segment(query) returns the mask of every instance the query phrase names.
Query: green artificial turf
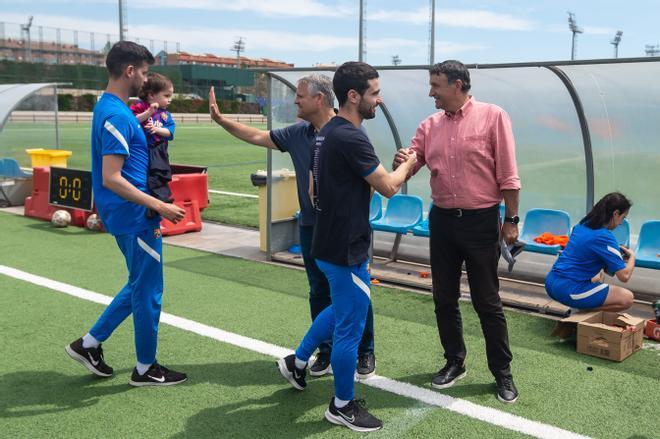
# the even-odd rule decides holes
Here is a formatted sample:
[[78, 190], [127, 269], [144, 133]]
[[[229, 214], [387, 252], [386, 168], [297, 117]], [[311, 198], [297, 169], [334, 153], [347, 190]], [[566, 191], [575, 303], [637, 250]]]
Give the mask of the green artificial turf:
[[[274, 367], [274, 359], [161, 324], [159, 360], [190, 373], [190, 383], [169, 389], [130, 389], [126, 382], [133, 364], [131, 323], [129, 319], [104, 346], [107, 360], [119, 371], [112, 380], [97, 380], [63, 354], [63, 346], [88, 330], [104, 307], [0, 275], [0, 324], [3, 337], [3, 353], [0, 357], [0, 430], [8, 437], [187, 437], [342, 436], [350, 433], [323, 422], [322, 415], [333, 389], [331, 379], [312, 380], [303, 394], [289, 389]], [[574, 346], [549, 337], [553, 322], [538, 317], [507, 311], [515, 381], [522, 395], [516, 405], [504, 405], [495, 400], [492, 379], [486, 367], [483, 338], [476, 315], [469, 304], [462, 304], [465, 337], [468, 350], [468, 377], [443, 393], [586, 435], [607, 438], [656, 436], [657, 414], [651, 399], [660, 387], [659, 350], [642, 350], [620, 364], [575, 353]], [[165, 281], [163, 311], [287, 348], [294, 348], [309, 326], [308, 288], [304, 271], [224, 257], [178, 247], [164, 246]], [[125, 265], [112, 237], [75, 228], [55, 229], [48, 223], [0, 213], [3, 241], [0, 264], [113, 296], [125, 282]], [[425, 387], [442, 363], [431, 297], [375, 286], [371, 291], [375, 311], [377, 374]], [[355, 395], [365, 397], [375, 413], [386, 421], [385, 437], [517, 437], [517, 433], [358, 384]]]

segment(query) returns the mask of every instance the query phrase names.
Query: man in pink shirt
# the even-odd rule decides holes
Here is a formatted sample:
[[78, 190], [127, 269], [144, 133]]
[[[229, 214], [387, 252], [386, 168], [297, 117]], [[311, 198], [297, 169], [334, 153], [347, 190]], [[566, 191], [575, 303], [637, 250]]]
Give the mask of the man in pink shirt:
[[[496, 381], [498, 400], [505, 403], [516, 402], [518, 395], [510, 370], [512, 355], [509, 348], [507, 325], [500, 298], [497, 271], [500, 238], [511, 244], [518, 238], [518, 205], [520, 185], [515, 158], [515, 145], [510, 120], [505, 111], [495, 105], [479, 102], [470, 95], [470, 75], [466, 67], [458, 61], [446, 61], [430, 67], [430, 97], [434, 98], [436, 108], [444, 111], [433, 114], [420, 124], [409, 148], [400, 150], [396, 155], [393, 166], [398, 167], [412, 150], [417, 153], [417, 163], [410, 176], [426, 165], [431, 172], [430, 182], [433, 205], [429, 215], [430, 249], [435, 310], [440, 339], [447, 363], [432, 380], [432, 386], [440, 389], [449, 387], [466, 375], [465, 365], [466, 349], [462, 332], [462, 321], [459, 307], [461, 267], [465, 261], [473, 306], [479, 317], [486, 344], [488, 366]], [[499, 205], [503, 198], [505, 203], [505, 218], [501, 227], [499, 220]]]

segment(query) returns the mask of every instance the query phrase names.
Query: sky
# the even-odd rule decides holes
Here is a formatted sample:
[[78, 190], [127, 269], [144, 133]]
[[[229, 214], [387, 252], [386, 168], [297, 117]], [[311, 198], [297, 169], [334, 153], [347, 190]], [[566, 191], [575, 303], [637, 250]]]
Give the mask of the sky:
[[[618, 57], [645, 57], [645, 44], [657, 45], [660, 41], [660, 0], [634, 0], [629, 3], [607, 0], [451, 0], [436, 0], [435, 61], [457, 59], [467, 63], [491, 63], [568, 60], [571, 56], [571, 33], [568, 27], [568, 11], [575, 13], [576, 23], [584, 32], [578, 35], [576, 59], [601, 59], [614, 57], [611, 42], [617, 30], [623, 31]], [[240, 36], [245, 44], [244, 56], [280, 60], [302, 67], [358, 60], [359, 0], [127, 0], [127, 27], [129, 39], [140, 38], [140, 42], [150, 47], [148, 41], [155, 40], [155, 53], [161, 49], [166, 39], [171, 52], [179, 42], [181, 50], [193, 53], [211, 53], [223, 56], [236, 56], [230, 49]], [[398, 55], [402, 65], [423, 65], [429, 62], [429, 0], [365, 0], [366, 32], [366, 62], [375, 65], [391, 65], [393, 56]], [[33, 16], [32, 40], [38, 39], [37, 26], [44, 26], [44, 39], [56, 39], [52, 28], [77, 29], [80, 47], [90, 46], [89, 32], [99, 32], [94, 36], [97, 50], [107, 39], [106, 34], [119, 35], [118, 0], [77, 1], [55, 0], [0, 0], [0, 22], [5, 22], [4, 31], [6, 37], [16, 37], [21, 33], [17, 24], [27, 22], [28, 16]], [[74, 42], [73, 32], [62, 31], [62, 41]]]

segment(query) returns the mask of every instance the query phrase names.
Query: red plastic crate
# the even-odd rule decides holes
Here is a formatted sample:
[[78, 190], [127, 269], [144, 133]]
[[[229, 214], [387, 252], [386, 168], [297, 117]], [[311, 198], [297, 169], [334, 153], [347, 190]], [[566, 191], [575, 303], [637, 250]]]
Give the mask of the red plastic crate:
[[200, 173], [193, 173], [189, 174], [173, 174], [172, 181], [168, 184], [172, 192], [175, 203], [187, 202], [195, 200], [200, 211], [204, 209], [208, 206], [208, 175]]
[[161, 231], [163, 236], [169, 236], [181, 234], [189, 232], [198, 232], [202, 230], [201, 214], [197, 200], [191, 200], [193, 201], [175, 202], [174, 204], [183, 208], [186, 210], [184, 218], [175, 224], [164, 218], [161, 222]]

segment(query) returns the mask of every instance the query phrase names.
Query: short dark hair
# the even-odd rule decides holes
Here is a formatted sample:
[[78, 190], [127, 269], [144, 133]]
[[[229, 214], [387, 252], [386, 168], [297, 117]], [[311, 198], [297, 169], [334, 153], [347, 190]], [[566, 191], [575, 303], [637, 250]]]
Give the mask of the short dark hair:
[[612, 192], [600, 199], [592, 209], [579, 223], [585, 225], [593, 229], [598, 229], [607, 225], [613, 217], [614, 212], [618, 210], [620, 214], [622, 214], [629, 211], [632, 205], [632, 202], [619, 192]]
[[171, 80], [165, 76], [155, 72], [148, 73], [146, 82], [142, 86], [139, 91], [138, 96], [141, 100], [146, 102], [148, 98], [149, 94], [156, 94], [160, 92], [174, 86]]
[[135, 67], [140, 67], [144, 62], [150, 65], [154, 64], [155, 60], [152, 54], [145, 46], [129, 41], [119, 41], [112, 46], [106, 57], [106, 66], [110, 76], [113, 78], [117, 78], [121, 76], [127, 66], [131, 65]]
[[429, 69], [429, 73], [437, 75], [444, 74], [447, 78], [449, 83], [452, 83], [457, 80], [462, 80], [462, 85], [461, 90], [464, 92], [468, 92], [471, 88], [469, 71], [464, 64], [456, 60], [447, 60], [443, 62], [435, 64]]
[[371, 65], [361, 62], [346, 62], [339, 67], [336, 71], [333, 78], [333, 88], [340, 107], [344, 105], [347, 100], [349, 90], [355, 90], [361, 97], [369, 87], [368, 81], [379, 77], [378, 73]]

